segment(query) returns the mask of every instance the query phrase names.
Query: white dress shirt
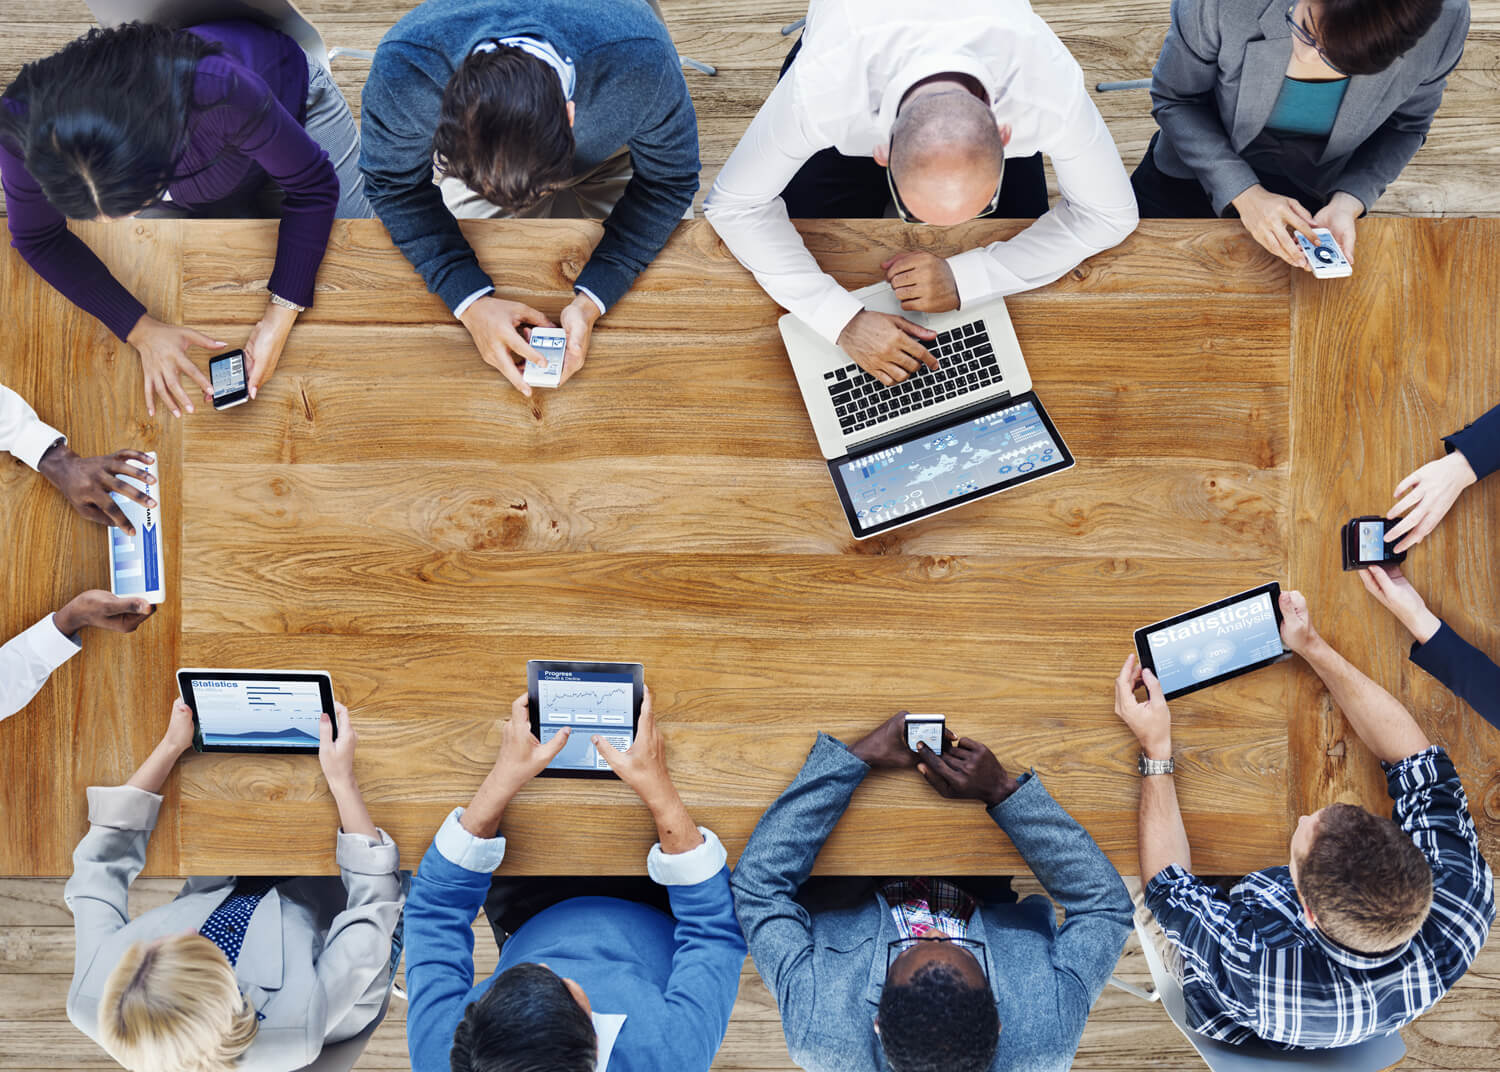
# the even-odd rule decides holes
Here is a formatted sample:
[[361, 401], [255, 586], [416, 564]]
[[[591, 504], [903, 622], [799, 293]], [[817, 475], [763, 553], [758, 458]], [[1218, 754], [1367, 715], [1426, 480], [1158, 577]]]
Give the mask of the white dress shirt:
[[831, 146], [847, 156], [870, 157], [877, 146], [886, 146], [901, 98], [919, 80], [949, 72], [971, 75], [984, 87], [997, 122], [1012, 127], [1006, 156], [1019, 159], [1041, 151], [1051, 157], [1061, 192], [1061, 202], [1015, 238], [948, 258], [962, 305], [1038, 287], [1058, 278], [1089, 256], [1118, 244], [1136, 227], [1138, 212], [1132, 188], [1106, 125], [1088, 95], [1080, 67], [1062, 43], [1025, 0], [951, 0], [927, 10], [899, 0], [811, 0], [799, 56], [765, 102], [718, 177], [705, 203], [705, 215], [726, 244], [772, 298], [833, 343], [862, 305], [817, 266], [788, 217], [780, 193], [811, 155]]
[[40, 421], [32, 408], [14, 391], [0, 385], [0, 449], [10, 453], [35, 470], [43, 454], [54, 444], [65, 437], [55, 429]]

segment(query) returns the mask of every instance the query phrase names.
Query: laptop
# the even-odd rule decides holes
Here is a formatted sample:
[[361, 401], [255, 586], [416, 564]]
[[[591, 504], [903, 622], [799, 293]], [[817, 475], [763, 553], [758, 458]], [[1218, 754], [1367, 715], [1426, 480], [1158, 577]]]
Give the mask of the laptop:
[[898, 314], [939, 333], [928, 345], [941, 364], [935, 373], [924, 365], [902, 382], [888, 388], [859, 368], [847, 355], [790, 313], [780, 317], [780, 330], [819, 443], [854, 537], [863, 539], [1072, 467], [1075, 461], [1036, 394], [1002, 298], [969, 309], [931, 315], [903, 311], [890, 286], [883, 283], [854, 292], [868, 310]]

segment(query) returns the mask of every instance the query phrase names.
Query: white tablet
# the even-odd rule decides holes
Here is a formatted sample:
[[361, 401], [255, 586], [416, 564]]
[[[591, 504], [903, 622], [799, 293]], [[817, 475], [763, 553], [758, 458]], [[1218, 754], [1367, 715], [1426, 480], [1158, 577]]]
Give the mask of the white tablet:
[[218, 669], [179, 669], [177, 675], [181, 697], [193, 712], [195, 728], [194, 748], [201, 752], [236, 752], [317, 754], [322, 713], [334, 714], [331, 678], [326, 672]]

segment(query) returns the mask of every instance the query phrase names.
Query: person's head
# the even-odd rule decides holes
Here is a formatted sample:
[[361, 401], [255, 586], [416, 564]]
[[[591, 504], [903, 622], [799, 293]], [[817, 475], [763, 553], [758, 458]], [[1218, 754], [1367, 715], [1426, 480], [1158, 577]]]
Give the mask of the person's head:
[[984, 1072], [993, 1060], [1001, 1027], [995, 1002], [983, 969], [973, 954], [955, 942], [931, 940], [914, 943], [894, 960], [888, 970], [874, 1025], [892, 1072]]
[[1350, 804], [1333, 804], [1300, 819], [1291, 843], [1291, 875], [1310, 923], [1335, 942], [1359, 952], [1376, 953], [1397, 948], [1418, 932], [1428, 916], [1433, 892], [1431, 867], [1413, 840], [1392, 821]]
[[586, 994], [576, 982], [558, 976], [543, 964], [521, 963], [502, 972], [479, 999], [469, 1004], [454, 1036], [449, 1062], [452, 1072], [593, 1072], [597, 1064], [598, 1042]]
[[450, 79], [444, 93], [433, 146], [439, 168], [502, 209], [515, 213], [530, 207], [571, 177], [575, 147], [572, 127], [574, 107], [565, 97], [557, 72], [544, 61], [517, 47], [500, 46], [491, 51], [475, 53], [466, 58]]
[[1443, 0], [1296, 0], [1290, 19], [1312, 39], [1328, 64], [1345, 75], [1374, 74], [1383, 71], [1414, 46], [1435, 23], [1441, 12]]
[[889, 167], [889, 179], [899, 204], [912, 220], [938, 225], [950, 225], [970, 220], [986, 212], [995, 199], [1003, 173], [1005, 139], [988, 105], [972, 92], [949, 80], [913, 89], [900, 106], [891, 130], [889, 148], [876, 151], [875, 160]]
[[98, 1009], [99, 1038], [105, 1050], [130, 1072], [227, 1072], [252, 1043], [257, 1031], [257, 1013], [240, 991], [231, 965], [217, 946], [194, 932], [131, 945], [109, 974], [101, 992]]
[[190, 123], [197, 109], [193, 91], [197, 66], [204, 57], [220, 52], [220, 47], [196, 36], [143, 22], [92, 30], [53, 55], [26, 65], [5, 93], [0, 108], [0, 135], [17, 149], [52, 207], [72, 219], [119, 218], [129, 216], [158, 201], [170, 184], [187, 145]]

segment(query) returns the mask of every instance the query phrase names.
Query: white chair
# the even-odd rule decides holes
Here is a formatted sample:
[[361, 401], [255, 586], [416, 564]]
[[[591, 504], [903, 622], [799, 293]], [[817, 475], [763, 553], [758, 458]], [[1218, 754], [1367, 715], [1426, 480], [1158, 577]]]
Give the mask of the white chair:
[[290, 0], [86, 0], [87, 6], [101, 25], [110, 26], [138, 20], [176, 27], [188, 26], [203, 22], [231, 19], [246, 19], [270, 26], [295, 39], [310, 58], [327, 69], [333, 57], [346, 56], [373, 59], [373, 51], [337, 47], [328, 49], [319, 33]]
[[1398, 1063], [1407, 1051], [1399, 1033], [1372, 1038], [1350, 1046], [1319, 1050], [1281, 1050], [1256, 1041], [1233, 1045], [1208, 1038], [1187, 1026], [1185, 1004], [1181, 983], [1166, 969], [1154, 942], [1141, 920], [1136, 920], [1136, 931], [1154, 984], [1154, 994], [1113, 979], [1110, 983], [1147, 1000], [1159, 1000], [1172, 1022], [1190, 1042], [1212, 1072], [1274, 1072], [1291, 1067], [1318, 1072], [1380, 1072]]
[[[717, 69], [713, 66], [679, 54], [679, 60], [681, 65], [698, 71], [706, 75], [713, 76], [717, 75]], [[668, 26], [665, 17], [658, 0], [647, 0], [656, 16], [663, 26]]]

